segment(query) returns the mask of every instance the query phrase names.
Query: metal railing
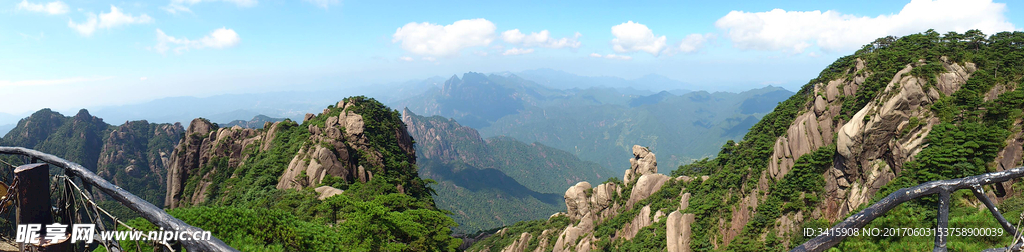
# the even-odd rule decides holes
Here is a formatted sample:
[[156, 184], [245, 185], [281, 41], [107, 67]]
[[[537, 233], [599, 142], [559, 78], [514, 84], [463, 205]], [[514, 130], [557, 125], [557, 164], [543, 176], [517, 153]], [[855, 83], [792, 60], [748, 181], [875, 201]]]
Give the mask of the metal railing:
[[[78, 164], [53, 155], [30, 149], [19, 147], [0, 147], [0, 154], [8, 154], [25, 156], [37, 160], [62, 168], [70, 175], [80, 178], [84, 184], [97, 188], [110, 197], [127, 207], [158, 227], [167, 230], [190, 232], [200, 232], [205, 231], [173, 217], [161, 209], [141, 198], [126, 191], [102, 178]], [[238, 251], [230, 247], [216, 237], [212, 236], [210, 240], [183, 240], [179, 241], [183, 247], [189, 251]]]
[[[914, 187], [900, 189], [858, 213], [851, 216], [831, 228], [836, 229], [861, 229], [876, 218], [881, 216], [901, 203], [932, 194], [939, 194], [939, 209], [937, 219], [937, 230], [945, 230], [949, 223], [950, 195], [957, 190], [970, 189], [973, 193], [988, 209], [1006, 232], [1010, 234], [1019, 235], [1016, 230], [1002, 215], [994, 204], [985, 194], [982, 188], [983, 185], [1008, 181], [1012, 179], [1024, 177], [1024, 166], [1013, 169], [957, 179], [927, 182]], [[829, 232], [818, 236], [791, 250], [791, 252], [818, 251], [824, 251], [840, 243], [846, 236]], [[947, 251], [947, 244], [948, 238], [944, 232], [935, 232], [935, 245], [933, 251]], [[985, 251], [1020, 251], [1023, 241], [1015, 239], [1013, 244], [1006, 248], [1000, 248], [990, 249]]]

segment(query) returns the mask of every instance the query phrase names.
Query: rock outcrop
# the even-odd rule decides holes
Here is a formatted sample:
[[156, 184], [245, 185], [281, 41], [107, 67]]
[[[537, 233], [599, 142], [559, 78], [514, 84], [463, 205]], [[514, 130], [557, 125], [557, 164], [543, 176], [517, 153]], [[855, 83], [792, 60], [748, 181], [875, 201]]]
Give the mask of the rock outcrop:
[[[633, 146], [634, 157], [630, 159], [631, 168], [625, 171], [626, 176], [636, 176], [634, 181], [626, 180], [624, 185], [609, 182], [594, 186], [587, 182], [580, 182], [568, 188], [564, 195], [566, 212], [553, 215], [548, 219], [564, 216], [571, 220], [572, 224], [560, 230], [544, 230], [540, 235], [539, 245], [534, 252], [544, 251], [548, 246], [547, 234], [558, 233], [550, 251], [594, 251], [599, 238], [594, 236], [594, 229], [599, 225], [627, 211], [637, 203], [649, 197], [659, 190], [667, 183], [674, 180], [674, 183], [690, 183], [695, 179], [684, 176], [674, 178], [658, 173], [655, 155], [647, 147]], [[672, 251], [689, 251], [690, 227], [694, 220], [693, 214], [682, 214], [689, 204], [690, 193], [681, 191], [679, 195], [679, 208], [666, 209], [676, 215], [670, 218], [660, 209], [652, 209], [652, 205], [646, 205], [637, 211], [635, 216], [613, 233], [613, 238], [628, 240], [634, 238], [640, 230], [656, 223], [665, 221], [672, 235], [668, 241], [672, 243], [673, 249], [683, 249], [679, 246], [688, 246], [683, 250]], [[523, 244], [528, 244], [533, 236], [529, 233], [523, 233], [512, 243], [500, 251], [525, 251]], [[624, 206], [616, 198], [629, 197]], [[506, 235], [504, 229], [494, 235]], [[707, 176], [700, 177], [701, 182], [708, 180]], [[625, 193], [622, 188], [633, 188]]]
[[[385, 169], [382, 154], [370, 147], [363, 116], [354, 112], [355, 103], [343, 101], [317, 115], [308, 114], [302, 126], [288, 120], [268, 124], [262, 129], [248, 129], [237, 126], [229, 128], [220, 128], [204, 119], [193, 120], [189, 128], [171, 156], [167, 180], [168, 190], [164, 205], [171, 208], [202, 203], [207, 200], [207, 190], [213, 182], [211, 175], [217, 173], [219, 168], [237, 167], [258, 150], [263, 151], [271, 150], [280, 131], [294, 127], [301, 127], [310, 133], [306, 143], [295, 154], [279, 178], [276, 189], [300, 189], [313, 186], [322, 199], [341, 193], [340, 189], [320, 185], [323, 180], [329, 176], [355, 182], [365, 182], [372, 179], [374, 170]], [[403, 127], [398, 127], [394, 135], [400, 149], [405, 152], [409, 163], [415, 163], [415, 154], [411, 137]], [[182, 195], [189, 180], [198, 179], [190, 195]], [[204, 166], [214, 166], [203, 174], [199, 172]], [[228, 159], [226, 164], [216, 163], [210, 161]], [[313, 123], [317, 120], [323, 124]]]
[[[935, 87], [928, 87], [928, 79], [910, 75], [916, 65], [908, 65], [895, 75], [878, 98], [878, 102], [873, 102], [861, 109], [838, 131], [837, 146], [837, 158], [833, 168], [826, 172], [826, 198], [823, 210], [825, 218], [833, 221], [846, 215], [861, 205], [867, 203], [874, 194], [899, 174], [903, 163], [910, 161], [926, 146], [925, 139], [933, 126], [940, 122], [926, 106], [933, 104], [942, 96], [952, 95], [963, 85], [973, 72], [974, 67], [972, 63], [966, 63], [966, 68], [949, 61], [946, 57], [942, 57], [942, 64], [947, 72], [940, 73]], [[903, 129], [910, 125], [911, 119], [920, 122], [911, 129]], [[921, 61], [917, 66], [925, 64]]]
[[644, 175], [657, 173], [657, 163], [655, 155], [647, 147], [643, 147], [635, 144], [632, 148], [632, 152], [634, 157], [629, 160], [631, 166], [629, 170], [626, 171], [623, 177], [624, 181], [632, 181], [632, 179]]

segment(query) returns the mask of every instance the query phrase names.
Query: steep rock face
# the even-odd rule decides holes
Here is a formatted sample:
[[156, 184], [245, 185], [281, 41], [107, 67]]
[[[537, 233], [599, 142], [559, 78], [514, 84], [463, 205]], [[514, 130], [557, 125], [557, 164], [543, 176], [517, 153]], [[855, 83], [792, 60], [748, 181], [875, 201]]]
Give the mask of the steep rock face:
[[[928, 79], [909, 75], [915, 66], [908, 65], [894, 76], [877, 99], [860, 110], [838, 131], [837, 148], [837, 157], [834, 168], [825, 173], [827, 197], [823, 209], [824, 216], [830, 220], [838, 219], [865, 203], [883, 186], [894, 179], [900, 172], [902, 164], [913, 159], [926, 145], [925, 140], [933, 125], [938, 124], [938, 120], [927, 107], [939, 99], [941, 95], [950, 95], [963, 85], [973, 72], [974, 67], [972, 63], [966, 63], [966, 68], [943, 57], [943, 66], [947, 72], [939, 73], [936, 87], [927, 87]], [[906, 129], [911, 118], [923, 122], [913, 129]]]
[[[624, 186], [609, 181], [595, 187], [587, 182], [580, 182], [568, 188], [565, 193], [566, 212], [552, 215], [549, 220], [562, 216], [568, 217], [572, 223], [560, 230], [545, 230], [540, 234], [542, 240], [534, 251], [545, 251], [547, 247], [547, 234], [557, 233], [556, 239], [549, 251], [596, 251], [595, 243], [600, 239], [594, 236], [595, 228], [629, 210], [633, 205], [654, 194], [670, 181], [690, 183], [694, 178], [683, 176], [673, 178], [658, 173], [654, 155], [646, 147], [634, 146], [634, 157], [630, 159], [631, 167], [625, 171], [627, 175], [634, 174], [638, 177], [635, 182], [626, 181]], [[636, 212], [632, 219], [615, 230], [613, 237], [628, 240], [634, 238], [640, 230], [659, 222], [666, 222], [667, 231], [671, 234], [667, 241], [673, 251], [689, 251], [690, 227], [696, 217], [692, 214], [681, 214], [688, 207], [691, 194], [684, 190], [679, 193], [679, 205], [668, 209], [672, 213], [667, 215], [661, 210], [653, 210], [651, 205], [645, 205]], [[530, 243], [530, 233], [521, 233], [512, 244], [505, 247], [502, 251], [524, 251], [525, 247], [519, 247], [525, 243]], [[627, 207], [622, 207], [618, 198], [626, 197], [630, 198], [626, 201]], [[494, 235], [500, 236], [513, 234], [504, 234], [507, 229], [503, 229]], [[703, 175], [699, 181], [703, 182], [709, 179]], [[489, 251], [497, 248], [484, 248], [479, 251]], [[622, 188], [633, 188], [625, 193]]]
[[[790, 213], [776, 221], [782, 236], [799, 228], [791, 223], [801, 223], [805, 217], [824, 217], [831, 221], [835, 221], [867, 201], [883, 186], [895, 178], [904, 162], [909, 161], [926, 146], [925, 139], [932, 126], [939, 123], [927, 107], [944, 95], [949, 95], [958, 90], [975, 69], [974, 63], [966, 63], [962, 66], [942, 57], [942, 63], [945, 70], [937, 76], [937, 85], [927, 86], [928, 79], [909, 75], [911, 71], [925, 62], [910, 64], [898, 72], [876, 98], [858, 111], [849, 121], [835, 120], [841, 114], [843, 97], [857, 96], [866, 79], [873, 74], [862, 59], [856, 59], [854, 66], [845, 77], [813, 85], [814, 96], [797, 116], [784, 134], [776, 140], [768, 167], [760, 177], [756, 187], [741, 198], [740, 202], [732, 210], [731, 221], [720, 220], [720, 232], [723, 238], [723, 245], [728, 245], [750, 221], [759, 199], [765, 196], [771, 184], [780, 180], [790, 171], [798, 158], [835, 142], [837, 150], [834, 167], [825, 172], [825, 195], [822, 206], [812, 213]], [[911, 129], [907, 129], [911, 117], [921, 122]]]
[[482, 158], [475, 153], [482, 152], [486, 152], [489, 148], [486, 143], [479, 135], [477, 131], [469, 127], [459, 125], [452, 119], [447, 119], [443, 121], [437, 120], [418, 120], [414, 119], [415, 114], [407, 108], [403, 110], [403, 121], [407, 126], [409, 132], [416, 135], [417, 143], [417, 147], [420, 149], [419, 158], [426, 158], [444, 160], [458, 160], [465, 163], [476, 163], [480, 161], [475, 158]]
[[[171, 208], [177, 207], [181, 205], [182, 200], [186, 200], [190, 204], [198, 204], [206, 201], [207, 190], [211, 184], [208, 176], [218, 168], [223, 169], [228, 167], [214, 167], [205, 174], [201, 174], [199, 169], [205, 166], [216, 166], [210, 163], [212, 158], [226, 158], [226, 166], [235, 167], [245, 160], [248, 154], [243, 152], [264, 138], [257, 130], [249, 129], [244, 129], [239, 126], [235, 126], [231, 128], [219, 128], [214, 124], [205, 119], [200, 118], [193, 120], [185, 134], [172, 154], [167, 179], [167, 194], [165, 200], [165, 206]], [[201, 176], [199, 182], [190, 195], [185, 195], [184, 185], [192, 176]]]
[[[340, 101], [335, 107], [326, 109], [321, 114], [306, 117], [307, 122], [314, 118], [321, 118], [323, 124], [309, 123], [302, 126], [309, 134], [305, 144], [298, 150], [280, 176], [276, 185], [277, 189], [299, 189], [316, 186], [321, 199], [339, 193], [341, 189], [319, 186], [326, 177], [333, 176], [349, 181], [367, 182], [373, 178], [372, 167], [383, 167], [383, 155], [372, 148], [366, 132], [363, 115], [354, 112], [355, 102]], [[214, 181], [212, 175], [223, 169], [231, 170], [241, 165], [253, 154], [271, 149], [284, 124], [294, 125], [293, 121], [285, 121], [265, 125], [264, 129], [248, 129], [237, 126], [229, 128], [220, 128], [204, 119], [195, 119], [172, 155], [168, 172], [165, 206], [172, 208], [182, 206], [183, 201], [191, 205], [199, 204], [208, 200], [208, 190]], [[410, 163], [415, 163], [415, 152], [412, 148], [412, 139], [403, 127], [399, 127], [394, 139], [401, 150], [406, 152]], [[188, 181], [198, 179], [194, 188], [184, 188]], [[185, 193], [186, 189], [192, 193]]]
[[662, 211], [658, 211], [654, 213], [652, 218], [650, 205], [642, 207], [639, 213], [630, 223], [626, 225], [621, 229], [617, 231], [615, 237], [628, 240], [633, 238], [641, 229], [661, 220], [665, 215]]
[[632, 181], [632, 179], [644, 175], [657, 173], [657, 162], [656, 157], [647, 147], [643, 147], [635, 144], [632, 149], [634, 157], [629, 160], [631, 165], [630, 169], [625, 172], [623, 179], [626, 181]]
[[[105, 139], [97, 164], [97, 175], [120, 186], [130, 188], [135, 187], [146, 188], [144, 193], [138, 189], [134, 192], [152, 203], [162, 205], [167, 172], [174, 146], [184, 133], [183, 127], [179, 124], [151, 124], [145, 121], [131, 121], [123, 124], [112, 130]], [[149, 197], [152, 195], [158, 195], [161, 197]]]
[[[338, 177], [348, 180], [357, 180], [361, 182], [365, 182], [372, 178], [373, 174], [357, 162], [353, 155], [357, 153], [366, 153], [371, 165], [380, 166], [383, 162], [380, 154], [370, 149], [367, 137], [363, 134], [365, 130], [363, 116], [355, 113], [350, 108], [352, 103], [339, 102], [335, 107], [344, 109], [339, 115], [328, 117], [323, 128], [316, 125], [309, 125], [310, 137], [314, 143], [320, 143], [300, 150], [292, 160], [277, 184], [277, 189], [286, 189], [293, 188], [298, 189], [319, 184], [328, 175]], [[411, 140], [406, 133], [403, 140], [408, 142], [403, 144], [411, 147]], [[398, 138], [403, 138], [401, 134]]]

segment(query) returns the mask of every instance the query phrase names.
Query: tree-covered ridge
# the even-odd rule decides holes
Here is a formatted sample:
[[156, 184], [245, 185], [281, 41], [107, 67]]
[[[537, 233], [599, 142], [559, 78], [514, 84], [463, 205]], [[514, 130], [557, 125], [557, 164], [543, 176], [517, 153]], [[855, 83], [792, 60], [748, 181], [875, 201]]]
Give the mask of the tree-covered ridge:
[[481, 138], [476, 130], [461, 125], [454, 120], [439, 116], [423, 117], [405, 109], [403, 118], [412, 136], [417, 139], [416, 145], [421, 177], [434, 180], [439, 183], [431, 186], [438, 194], [435, 198], [439, 208], [451, 211], [453, 217], [460, 225], [455, 231], [462, 233], [469, 233], [496, 228], [521, 221], [547, 218], [565, 206], [561, 196], [566, 187], [581, 181], [599, 182], [615, 175], [596, 164], [580, 160], [569, 153], [537, 143], [527, 144], [508, 137]]
[[[978, 32], [940, 34], [929, 31], [899, 38], [891, 37], [879, 39], [853, 54], [839, 59], [753, 126], [740, 142], [728, 141], [716, 157], [681, 166], [671, 174], [678, 182], [667, 181], [655, 194], [636, 205], [651, 205], [650, 216], [640, 216], [636, 208], [620, 211], [613, 218], [594, 221], [593, 233], [583, 233], [577, 244], [545, 250], [580, 250], [581, 246], [597, 251], [640, 251], [672, 249], [672, 230], [679, 230], [672, 218], [658, 220], [656, 210], [670, 211], [689, 194], [688, 206], [678, 208], [696, 218], [685, 225], [689, 230], [689, 248], [693, 251], [786, 251], [811, 238], [802, 236], [802, 228], [826, 228], [898, 189], [929, 181], [974, 175], [1020, 166], [1021, 137], [1024, 91], [1020, 86], [1024, 73], [1024, 32], [1007, 32], [986, 36]], [[934, 228], [937, 199], [933, 196], [905, 203], [869, 224], [869, 228]], [[859, 185], [844, 185], [849, 174], [860, 170], [871, 176], [893, 172], [894, 178], [883, 185], [864, 201], [855, 201], [852, 211], [831, 218], [822, 212], [851, 199], [835, 197], [836, 185], [852, 189]], [[838, 251], [926, 251], [934, 245], [934, 237], [860, 237], [848, 238], [834, 249]], [[1000, 228], [970, 192], [962, 191], [953, 195], [949, 228]], [[1018, 216], [1024, 209], [1024, 199], [1014, 192], [1024, 184], [1014, 182], [984, 188], [998, 201], [1005, 216]], [[949, 248], [960, 252], [1008, 246], [1013, 238], [1008, 235], [999, 237], [950, 237]], [[799, 146], [789, 139], [800, 139], [806, 121], [816, 115], [827, 124], [818, 124], [818, 128], [837, 128], [821, 145]], [[516, 233], [499, 233], [474, 245], [474, 250], [497, 250], [524, 240]], [[769, 168], [780, 154], [780, 143], [788, 152], [801, 146], [800, 152], [780, 175], [769, 174]], [[885, 157], [851, 156], [850, 143], [868, 144], [880, 144]], [[630, 240], [612, 236], [642, 217], [650, 217], [653, 221]], [[569, 228], [551, 230], [564, 239], [574, 228], [588, 225], [569, 222]], [[629, 193], [615, 193], [614, 202], [629, 201]], [[857, 136], [839, 141], [837, 135], [849, 133], [855, 129]], [[850, 183], [867, 183], [864, 177], [851, 177]], [[519, 230], [538, 230], [540, 223], [523, 223], [532, 227]], [[623, 192], [636, 189], [627, 180]], [[846, 158], [855, 158], [863, 163], [848, 163]], [[928, 101], [903, 107], [907, 102]], [[880, 118], [898, 120], [881, 122]], [[880, 146], [858, 146], [866, 149]]]
[[[179, 207], [170, 212], [190, 224], [209, 230], [232, 246], [259, 251], [453, 251], [462, 241], [451, 237], [451, 229], [457, 225], [447, 213], [435, 207], [432, 192], [426, 185], [429, 181], [419, 178], [414, 152], [398, 142], [408, 135], [398, 113], [371, 98], [358, 96], [343, 99], [344, 107], [331, 105], [318, 115], [311, 115], [301, 124], [288, 120], [256, 130], [236, 128], [228, 129], [212, 127], [207, 135], [186, 136], [178, 147], [178, 151], [201, 150], [195, 144], [210, 146], [200, 156], [209, 157], [208, 161], [197, 167], [185, 167], [188, 173]], [[325, 176], [319, 183], [295, 189], [279, 189], [279, 182], [288, 167], [296, 162], [310, 162], [311, 157], [301, 158], [300, 152], [319, 147], [335, 149], [334, 142], [353, 156], [338, 157], [338, 162], [353, 162], [373, 174], [364, 181], [352, 177]], [[327, 140], [323, 129], [338, 122], [339, 116], [350, 112], [361, 116], [362, 134], [344, 134]], [[317, 188], [330, 187], [344, 191], [339, 194], [324, 198]], [[281, 217], [279, 221], [261, 221], [267, 216]], [[296, 177], [314, 176], [303, 172]], [[347, 128], [342, 132], [358, 130]], [[191, 155], [185, 152], [181, 158]], [[222, 216], [238, 216], [233, 219]]]
[[[42, 109], [25, 118], [0, 141], [0, 146], [13, 146], [30, 148], [61, 157], [80, 164], [96, 173], [103, 178], [152, 203], [163, 204], [165, 167], [163, 157], [170, 154], [183, 131], [180, 124], [155, 124], [144, 121], [130, 121], [118, 126], [109, 125], [99, 118], [91, 115], [84, 108], [72, 117], [67, 117], [49, 109]], [[112, 207], [111, 211], [123, 217], [133, 215], [125, 208], [114, 202], [99, 202]], [[12, 159], [10, 163], [22, 163]], [[8, 176], [5, 181], [11, 181]]]
[[[853, 55], [841, 58], [822, 72], [820, 76], [803, 87], [799, 93], [783, 103], [752, 128], [738, 145], [726, 144], [717, 158], [681, 167], [676, 174], [705, 174], [720, 182], [697, 187], [690, 208], [698, 216], [709, 216], [697, 220], [694, 230], [694, 250], [714, 250], [713, 244], [722, 242], [713, 240], [717, 219], [729, 217], [730, 209], [726, 206], [736, 203], [738, 190], [758, 181], [756, 176], [764, 169], [776, 138], [783, 135], [795, 117], [814, 96], [813, 85], [851, 75], [855, 59], [862, 59], [872, 73], [853, 97], [844, 97], [841, 120], [848, 120], [861, 108], [880, 99], [881, 92], [900, 68], [923, 61], [924, 65], [914, 69], [910, 74], [930, 79], [928, 85], [935, 85], [937, 74], [944, 70], [941, 64], [943, 55], [955, 62], [973, 62], [978, 69], [963, 87], [950, 96], [944, 96], [930, 108], [941, 121], [927, 137], [928, 146], [913, 161], [906, 163], [898, 177], [875, 196], [876, 201], [896, 189], [934, 180], [975, 175], [994, 170], [993, 161], [1011, 130], [1020, 131], [1010, 124], [1020, 118], [1021, 103], [1012, 97], [1020, 97], [1022, 91], [1018, 88], [1024, 69], [1017, 62], [1024, 60], [1024, 32], [1000, 33], [987, 38], [975, 30], [964, 35], [953, 33], [943, 35], [930, 31], [898, 38], [882, 38], [866, 46]], [[749, 251], [784, 250], [806, 239], [801, 237], [775, 237], [765, 230], [774, 228], [776, 218], [782, 214], [820, 205], [822, 200], [814, 197], [794, 197], [787, 184], [814, 185], [803, 188], [806, 195], [821, 195], [822, 164], [830, 167], [833, 155], [818, 155], [822, 151], [835, 151], [825, 149], [800, 158], [792, 171], [773, 186], [766, 200], [759, 205], [752, 220], [727, 249]], [[905, 204], [900, 208], [918, 206], [912, 211], [927, 214], [899, 217], [906, 224], [915, 223], [929, 226], [934, 215], [934, 199], [926, 199], [914, 204]], [[1013, 91], [1000, 94], [998, 99], [985, 101], [985, 95], [995, 85], [1002, 85]], [[814, 226], [830, 226], [829, 221], [811, 220], [803, 224]], [[800, 167], [804, 162], [815, 168], [806, 173]], [[894, 211], [888, 216], [894, 216], [908, 211]], [[900, 249], [896, 247], [875, 247], [881, 249]], [[994, 74], [997, 68], [1001, 73], [999, 77]]]

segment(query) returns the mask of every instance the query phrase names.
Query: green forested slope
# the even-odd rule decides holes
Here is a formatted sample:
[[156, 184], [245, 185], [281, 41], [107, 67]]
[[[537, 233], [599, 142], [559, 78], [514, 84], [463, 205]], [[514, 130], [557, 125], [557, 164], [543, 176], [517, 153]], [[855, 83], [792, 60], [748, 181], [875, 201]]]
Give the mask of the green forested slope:
[[599, 182], [615, 175], [594, 163], [580, 160], [570, 153], [537, 143], [527, 144], [508, 137], [480, 138], [475, 129], [462, 126], [453, 120], [438, 116], [426, 117], [416, 115], [406, 109], [403, 119], [410, 129], [410, 133], [417, 141], [416, 145], [421, 177], [433, 179], [439, 183], [431, 186], [438, 194], [435, 198], [439, 207], [451, 211], [453, 217], [460, 225], [455, 231], [462, 233], [469, 233], [496, 228], [520, 221], [543, 219], [565, 207], [562, 197], [566, 187], [581, 181]]
[[[740, 141], [727, 141], [714, 159], [704, 159], [672, 171], [673, 176], [707, 176], [708, 180], [676, 183], [668, 182], [653, 196], [644, 200], [654, 210], [672, 211], [679, 199], [676, 189], [692, 194], [684, 211], [697, 217], [688, 225], [691, 231], [689, 248], [695, 251], [786, 251], [809, 239], [798, 232], [781, 235], [781, 230], [828, 227], [896, 190], [929, 181], [974, 175], [1020, 165], [1020, 160], [1001, 156], [1000, 151], [1020, 151], [1024, 89], [1021, 85], [1024, 67], [1024, 32], [1005, 32], [987, 36], [975, 30], [965, 34], [928, 32], [897, 38], [880, 38], [852, 55], [840, 58], [799, 91], [757, 122]], [[893, 142], [904, 143], [910, 133], [930, 127], [919, 152], [896, 166], [894, 178], [852, 212], [831, 220], [816, 212], [841, 199], [829, 198], [826, 179], [835, 167], [846, 169], [862, 169], [868, 167], [845, 167], [837, 146], [848, 143], [828, 142], [796, 159], [790, 170], [778, 179], [763, 177], [768, 169], [777, 145], [794, 125], [796, 118], [815, 107], [816, 98], [826, 95], [817, 87], [834, 80], [856, 80], [860, 85], [854, 95], [840, 95], [836, 98], [842, 107], [832, 120], [840, 126], [853, 119], [869, 121], [880, 112], [864, 108], [882, 108], [902, 82], [894, 81], [898, 71], [912, 67], [908, 75], [923, 79], [925, 91], [938, 87], [940, 74], [951, 70], [945, 64], [956, 63], [974, 68], [967, 79], [950, 93], [929, 94], [935, 99], [915, 113], [928, 115], [928, 119], [911, 117], [900, 123]], [[616, 239], [608, 235], [636, 216], [636, 208], [619, 213], [616, 217], [596, 223], [592, 248], [602, 251], [664, 250], [666, 246], [666, 221], [657, 221], [643, 229], [632, 240]], [[930, 196], [902, 204], [869, 224], [868, 228], [934, 228], [937, 211], [937, 198]], [[845, 239], [832, 251], [928, 251], [935, 244], [932, 236], [859, 237]], [[950, 228], [999, 228], [994, 219], [968, 191], [953, 194]], [[949, 248], [956, 251], [973, 251], [1010, 245], [1011, 236], [968, 237], [950, 237]], [[1024, 200], [1014, 191], [1024, 185], [1017, 181], [1001, 195], [997, 187], [987, 186], [985, 191], [995, 191], [1003, 213], [1014, 221], [1024, 208]], [[475, 249], [499, 249], [517, 239], [518, 233], [513, 232], [484, 239]], [[738, 221], [744, 223], [732, 239], [726, 236], [731, 224]], [[522, 223], [518, 230], [541, 230], [544, 223]], [[751, 194], [757, 204], [745, 209], [735, 207], [745, 205]], [[749, 216], [734, 214], [749, 209]], [[857, 69], [862, 67], [871, 74], [865, 75]], [[617, 201], [630, 195], [618, 194]], [[876, 167], [889, 165], [872, 163]]]

